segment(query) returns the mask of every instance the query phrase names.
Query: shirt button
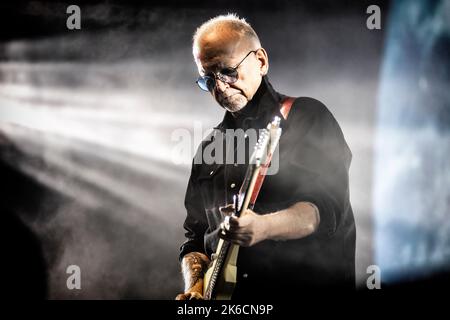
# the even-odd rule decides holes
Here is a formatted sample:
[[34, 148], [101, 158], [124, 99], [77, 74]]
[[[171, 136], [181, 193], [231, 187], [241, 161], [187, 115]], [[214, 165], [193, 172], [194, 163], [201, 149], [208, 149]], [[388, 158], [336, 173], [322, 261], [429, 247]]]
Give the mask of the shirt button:
[[248, 278], [248, 274], [246, 273], [245, 272], [242, 276], [244, 277], [242, 278]]
[[235, 183], [233, 183], [229, 186], [232, 188], [234, 188], [236, 186]]
[[211, 171], [210, 174], [211, 175], [215, 172], [213, 171]]

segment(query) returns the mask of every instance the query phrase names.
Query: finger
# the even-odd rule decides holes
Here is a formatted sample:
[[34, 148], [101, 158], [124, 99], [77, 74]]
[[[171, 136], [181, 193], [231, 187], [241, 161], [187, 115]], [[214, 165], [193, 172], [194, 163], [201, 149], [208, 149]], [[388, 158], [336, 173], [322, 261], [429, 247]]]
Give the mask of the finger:
[[228, 231], [229, 229], [230, 231], [230, 216], [226, 216], [223, 222], [224, 228], [224, 229]]
[[199, 300], [203, 299], [202, 295], [200, 293], [196, 292], [190, 292], [190, 300]]
[[226, 230], [225, 225], [223, 221], [221, 224], [220, 222], [219, 229], [219, 237], [221, 237], [226, 236], [227, 232], [227, 228]]
[[175, 299], [176, 300], [187, 300], [187, 298], [185, 294], [178, 294]]
[[239, 221], [231, 219], [238, 219], [228, 216], [226, 216], [224, 221], [220, 224], [221, 233], [227, 232], [240, 233], [239, 231], [240, 229]]
[[224, 220], [224, 221], [221, 222], [219, 226], [220, 230], [219, 234], [220, 233], [225, 234], [225, 232], [238, 230], [237, 229], [238, 225], [235, 221], [231, 222], [232, 217], [230, 216], [226, 216]]
[[239, 233], [227, 231], [223, 232], [225, 233], [220, 233], [219, 236], [221, 238], [228, 241], [247, 241], [252, 237], [246, 233]]
[[239, 226], [239, 218], [235, 216], [230, 216], [228, 220], [231, 228], [231, 226]]
[[219, 237], [226, 241], [230, 242], [231, 243], [238, 244], [242, 242], [243, 241], [239, 240], [235, 238], [237, 237], [231, 236], [228, 234], [220, 234]]
[[225, 232], [222, 232], [223, 234], [228, 236], [229, 235], [233, 236], [236, 235], [247, 236], [251, 236], [251, 234], [247, 229], [240, 227], [231, 227], [231, 225], [229, 230], [225, 229], [222, 230]]
[[228, 204], [228, 205], [221, 207], [219, 207], [219, 211], [221, 211], [223, 213], [231, 213], [235, 211], [235, 209], [234, 204]]
[[228, 235], [228, 241], [233, 242], [231, 243], [237, 244], [241, 246], [248, 246], [252, 238], [249, 234], [230, 234], [232, 235]]
[[230, 208], [233, 208], [234, 210], [234, 206], [235, 207], [233, 203], [228, 203], [230, 204], [227, 204], [224, 206], [220, 208], [228, 208], [226, 209]]
[[228, 240], [227, 237], [227, 230], [225, 230], [225, 229], [221, 223], [218, 234], [219, 238], [226, 240]]

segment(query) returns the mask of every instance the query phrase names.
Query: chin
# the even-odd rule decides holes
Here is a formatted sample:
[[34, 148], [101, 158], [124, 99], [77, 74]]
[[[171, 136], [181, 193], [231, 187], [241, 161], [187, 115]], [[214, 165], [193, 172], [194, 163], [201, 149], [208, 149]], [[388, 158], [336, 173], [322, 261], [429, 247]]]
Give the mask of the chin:
[[244, 99], [239, 99], [236, 101], [224, 101], [221, 103], [221, 106], [231, 113], [236, 112], [242, 109], [247, 105], [248, 101]]
[[226, 110], [232, 113], [236, 112], [241, 110], [244, 106], [223, 106]]

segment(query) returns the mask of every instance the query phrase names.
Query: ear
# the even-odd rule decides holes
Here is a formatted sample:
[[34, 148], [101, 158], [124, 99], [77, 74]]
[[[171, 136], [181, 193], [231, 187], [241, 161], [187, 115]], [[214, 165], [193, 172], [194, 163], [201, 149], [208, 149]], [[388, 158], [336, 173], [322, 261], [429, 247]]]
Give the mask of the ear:
[[268, 55], [265, 49], [264, 48], [260, 48], [256, 53], [256, 57], [258, 60], [260, 64], [260, 75], [263, 76], [267, 74], [269, 69], [269, 64]]

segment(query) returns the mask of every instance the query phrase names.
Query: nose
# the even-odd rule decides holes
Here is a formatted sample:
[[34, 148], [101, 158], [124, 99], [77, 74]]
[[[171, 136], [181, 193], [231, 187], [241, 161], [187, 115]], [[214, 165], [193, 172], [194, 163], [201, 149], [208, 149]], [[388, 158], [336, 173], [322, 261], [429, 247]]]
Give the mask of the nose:
[[220, 80], [221, 79], [216, 79], [216, 89], [220, 92], [224, 92], [229, 86], [229, 84]]

